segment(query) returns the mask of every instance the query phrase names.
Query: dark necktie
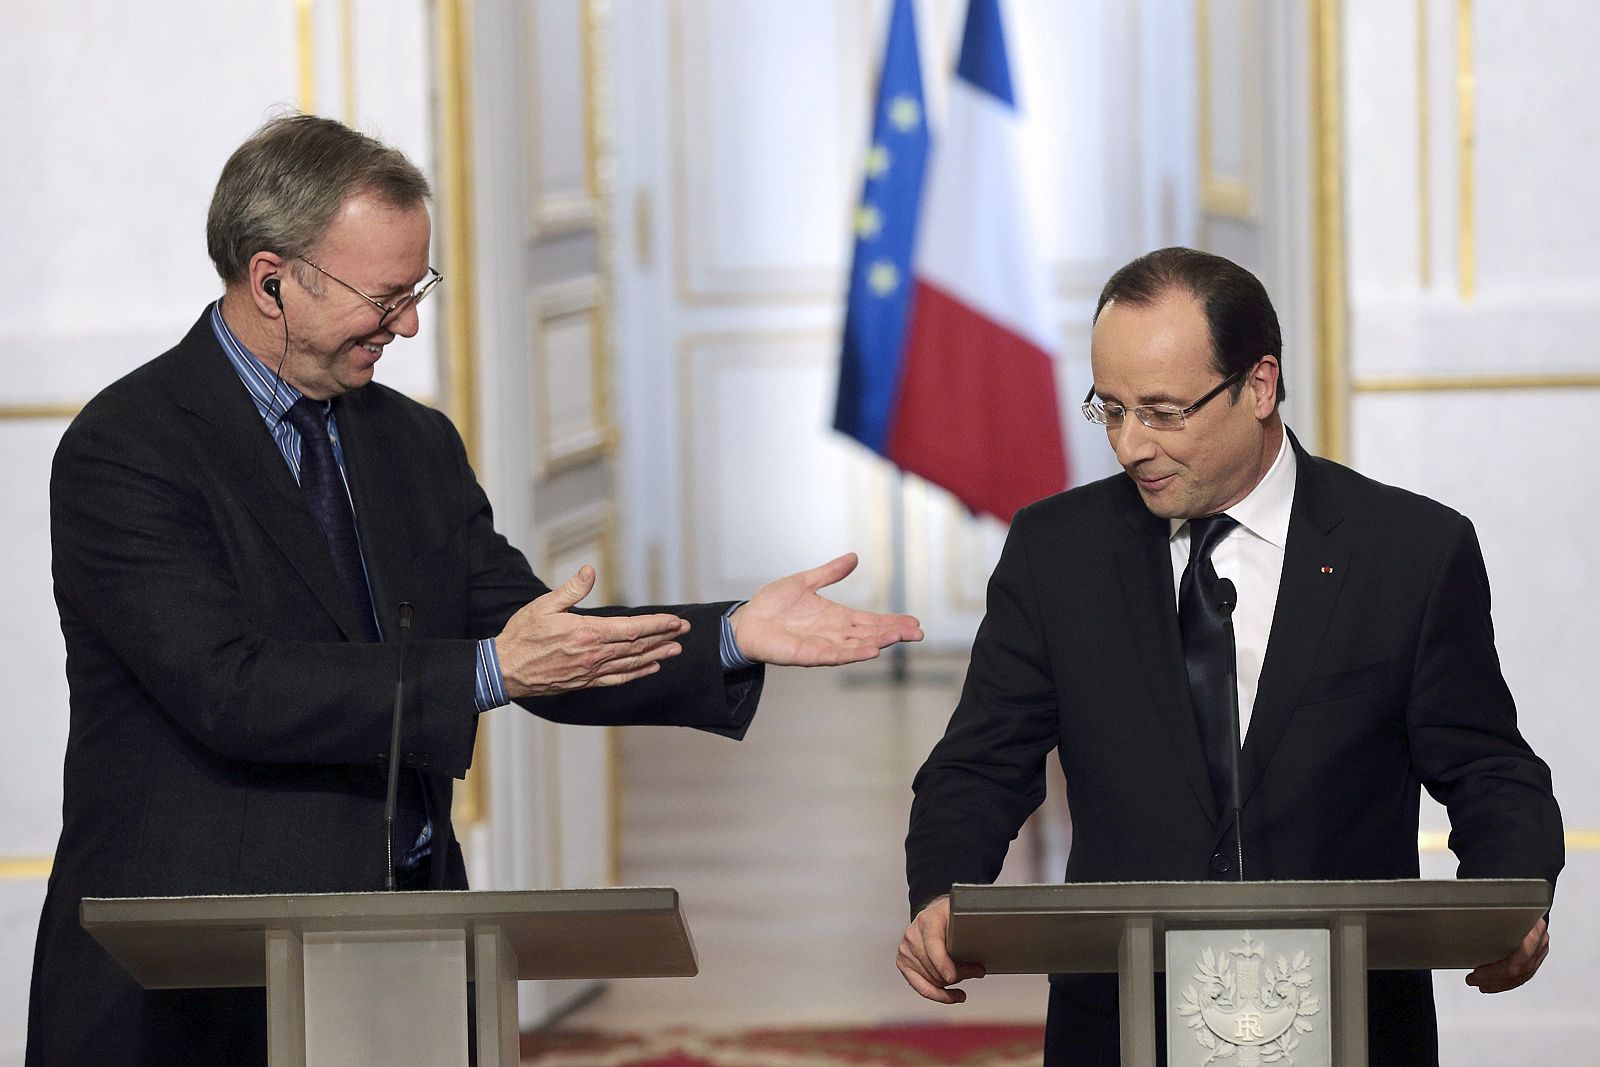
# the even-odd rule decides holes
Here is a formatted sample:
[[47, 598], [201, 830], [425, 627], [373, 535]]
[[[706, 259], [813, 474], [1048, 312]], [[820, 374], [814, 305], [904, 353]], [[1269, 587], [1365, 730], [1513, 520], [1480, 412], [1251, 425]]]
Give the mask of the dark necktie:
[[[326, 411], [322, 403], [304, 396], [289, 408], [285, 416], [301, 435], [300, 484], [308, 506], [326, 539], [336, 574], [359, 619], [365, 641], [380, 641], [359, 543], [353, 511], [327, 428]], [[428, 820], [419, 774], [406, 772], [399, 774], [393, 856], [397, 866], [415, 844]]]
[[355, 607], [365, 640], [374, 642], [379, 640], [353, 512], [328, 432], [324, 404], [303, 396], [288, 409], [286, 417], [301, 435], [300, 484], [308, 506], [325, 537], [335, 570], [349, 602]]
[[1190, 555], [1179, 586], [1179, 622], [1192, 701], [1219, 814], [1225, 819], [1231, 814], [1230, 767], [1239, 743], [1231, 719], [1230, 669], [1233, 652], [1224, 615], [1217, 607], [1217, 575], [1210, 557], [1214, 548], [1238, 522], [1226, 514], [1190, 519]]

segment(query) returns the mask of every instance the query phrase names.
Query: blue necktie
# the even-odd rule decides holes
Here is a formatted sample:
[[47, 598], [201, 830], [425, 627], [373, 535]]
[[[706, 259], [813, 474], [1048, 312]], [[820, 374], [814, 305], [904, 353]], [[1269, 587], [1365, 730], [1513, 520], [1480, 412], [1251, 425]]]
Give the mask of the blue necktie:
[[[323, 403], [304, 396], [290, 407], [285, 416], [301, 435], [300, 484], [308, 506], [326, 539], [335, 571], [360, 620], [364, 638], [371, 643], [380, 640], [355, 523], [355, 518], [328, 432], [326, 410]], [[428, 822], [419, 773], [405, 772], [399, 774], [393, 852], [397, 866], [401, 866]]]
[[1231, 814], [1230, 764], [1240, 742], [1231, 722], [1230, 666], [1233, 653], [1223, 613], [1217, 608], [1218, 577], [1210, 557], [1214, 548], [1239, 522], [1224, 514], [1190, 519], [1190, 555], [1179, 586], [1179, 623], [1192, 701], [1219, 814], [1226, 820]]

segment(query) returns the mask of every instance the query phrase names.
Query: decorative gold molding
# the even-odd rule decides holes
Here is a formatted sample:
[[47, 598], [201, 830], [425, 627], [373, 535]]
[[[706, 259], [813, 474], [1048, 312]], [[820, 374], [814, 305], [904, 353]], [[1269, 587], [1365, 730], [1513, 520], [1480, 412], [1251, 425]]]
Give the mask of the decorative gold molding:
[[1475, 76], [1473, 65], [1473, 40], [1471, 0], [1457, 0], [1457, 57], [1459, 208], [1459, 290], [1462, 301], [1473, 301], [1476, 293], [1475, 176]]
[[295, 0], [295, 29], [298, 70], [298, 109], [305, 114], [314, 114], [316, 101], [316, 74], [315, 69], [313, 0]]
[[[601, 88], [594, 72], [601, 61], [596, 53], [595, 26], [603, 16], [595, 11], [593, 0], [580, 2], [580, 61], [582, 68], [584, 163], [583, 188], [546, 194], [543, 185], [542, 164], [544, 153], [543, 129], [536, 92], [525, 95], [528, 209], [530, 236], [536, 239], [596, 231], [600, 213], [598, 190], [599, 165], [596, 138], [598, 130], [594, 117], [594, 94]], [[542, 68], [539, 56], [539, 31], [537, 5], [526, 5], [523, 10], [527, 28], [526, 39], [529, 52], [526, 65], [530, 89], [537, 89], [536, 71]]]
[[[597, 276], [568, 280], [533, 293], [533, 377], [535, 410], [540, 413], [535, 436], [535, 466], [541, 480], [613, 455], [620, 437], [613, 417], [609, 365], [607, 351], [605, 286]], [[558, 440], [551, 431], [554, 384], [551, 373], [547, 334], [551, 325], [572, 318], [589, 319], [590, 410], [592, 419], [584, 431]]]
[[1349, 455], [1348, 310], [1345, 278], [1343, 196], [1341, 38], [1339, 0], [1310, 0], [1311, 73], [1313, 220], [1316, 255], [1315, 264], [1318, 407], [1318, 454], [1343, 463]]
[[[472, 109], [470, 86], [469, 0], [437, 0], [435, 7], [438, 48], [439, 132], [445, 275], [452, 279], [445, 310], [445, 360], [449, 413], [466, 446], [469, 459], [476, 459], [479, 443], [476, 355], [476, 285], [472, 167]], [[487, 816], [488, 730], [478, 731], [472, 766], [455, 797], [454, 815], [463, 826], [478, 824]]]
[[40, 881], [48, 879], [53, 866], [53, 856], [18, 856], [0, 858], [0, 881]]
[[[1583, 828], [1565, 830], [1564, 841], [1567, 852], [1590, 852], [1600, 850], [1600, 830]], [[1426, 853], [1448, 852], [1448, 831], [1421, 831], [1418, 835], [1418, 851]]]
[[1428, 20], [1428, 0], [1415, 0], [1416, 32], [1418, 158], [1418, 266], [1420, 287], [1425, 290], [1430, 288], [1432, 270], [1431, 137], [1430, 78]]
[[0, 421], [38, 421], [62, 419], [71, 420], [81, 411], [83, 404], [0, 404]]
[[1248, 178], [1221, 178], [1213, 172], [1212, 102], [1212, 77], [1210, 0], [1195, 0], [1196, 65], [1199, 84], [1197, 94], [1199, 144], [1198, 149], [1201, 209], [1205, 214], [1251, 221], [1256, 218]]
[[1600, 388], [1600, 372], [1574, 372], [1568, 373], [1527, 374], [1418, 375], [1383, 378], [1358, 379], [1350, 385], [1353, 393], [1409, 393], [1520, 390], [1537, 389], [1554, 390]]

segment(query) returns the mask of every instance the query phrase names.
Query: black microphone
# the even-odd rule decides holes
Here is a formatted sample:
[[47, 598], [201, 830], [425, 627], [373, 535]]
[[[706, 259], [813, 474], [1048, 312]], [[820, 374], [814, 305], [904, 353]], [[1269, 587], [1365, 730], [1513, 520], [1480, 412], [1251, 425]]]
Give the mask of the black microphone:
[[1232, 739], [1229, 761], [1230, 802], [1236, 847], [1238, 881], [1244, 881], [1244, 855], [1241, 824], [1242, 794], [1240, 763], [1241, 740], [1240, 719], [1237, 686], [1237, 657], [1235, 635], [1232, 617], [1237, 602], [1236, 587], [1230, 579], [1220, 578], [1216, 584], [1217, 608], [1223, 617], [1228, 643], [1227, 690]]
[[403, 602], [397, 607], [400, 623], [397, 677], [392, 716], [391, 743], [386, 788], [385, 815], [386, 856], [385, 889], [395, 891], [394, 825], [396, 813], [399, 776], [403, 712], [404, 665], [413, 608], [409, 602]]

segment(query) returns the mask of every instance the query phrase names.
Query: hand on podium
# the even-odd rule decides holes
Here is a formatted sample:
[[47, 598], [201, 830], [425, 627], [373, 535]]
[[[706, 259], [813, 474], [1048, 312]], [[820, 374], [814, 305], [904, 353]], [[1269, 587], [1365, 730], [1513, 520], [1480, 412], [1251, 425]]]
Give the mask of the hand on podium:
[[1541, 965], [1549, 950], [1549, 939], [1546, 919], [1541, 918], [1526, 936], [1518, 949], [1504, 959], [1477, 967], [1466, 976], [1465, 982], [1485, 993], [1497, 993], [1516, 988], [1531, 979]]
[[982, 978], [986, 972], [981, 965], [973, 963], [958, 963], [949, 956], [947, 948], [950, 919], [950, 903], [948, 895], [938, 897], [920, 910], [904, 933], [897, 955], [896, 965], [909, 985], [922, 997], [941, 1003], [954, 1004], [965, 1002], [966, 991], [949, 987], [969, 978]]

